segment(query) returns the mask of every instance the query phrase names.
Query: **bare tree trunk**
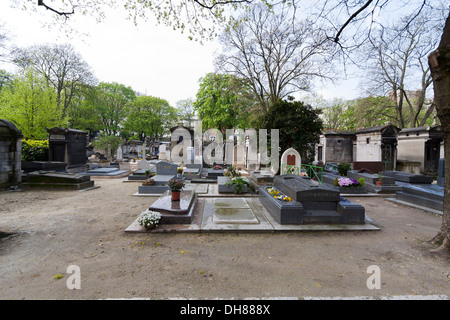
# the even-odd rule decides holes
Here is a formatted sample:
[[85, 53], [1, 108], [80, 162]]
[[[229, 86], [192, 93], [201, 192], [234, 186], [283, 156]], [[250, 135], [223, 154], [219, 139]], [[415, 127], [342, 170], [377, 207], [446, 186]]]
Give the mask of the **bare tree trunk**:
[[450, 14], [447, 18], [442, 37], [438, 49], [431, 53], [428, 58], [434, 85], [434, 101], [438, 116], [441, 122], [444, 137], [445, 159], [445, 173], [446, 173], [444, 189], [444, 208], [442, 224], [438, 234], [429, 241], [439, 246], [435, 251], [450, 251], [450, 160], [450, 73]]

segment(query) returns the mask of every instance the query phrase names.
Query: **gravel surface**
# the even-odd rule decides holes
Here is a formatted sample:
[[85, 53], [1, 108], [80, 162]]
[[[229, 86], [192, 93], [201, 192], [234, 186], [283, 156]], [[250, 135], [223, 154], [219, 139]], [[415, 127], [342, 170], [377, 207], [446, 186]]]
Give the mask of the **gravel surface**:
[[[137, 191], [137, 183], [125, 183], [120, 179], [94, 181], [99, 188], [88, 191], [0, 191], [0, 299], [106, 299], [111, 298], [190, 299], [303, 298], [314, 297], [356, 297], [433, 296], [447, 298], [450, 294], [450, 280], [449, 255], [430, 253], [431, 246], [426, 242], [437, 233], [442, 220], [441, 216], [389, 202], [379, 197], [358, 197], [351, 200], [366, 207], [366, 213], [382, 230], [376, 231], [234, 233], [125, 233], [124, 231], [156, 198], [130, 196]], [[379, 266], [381, 289], [369, 289], [366, 282], [372, 275], [367, 268], [373, 265]], [[67, 283], [73, 281], [72, 273], [67, 270], [70, 265], [79, 266], [81, 289], [68, 289]]]

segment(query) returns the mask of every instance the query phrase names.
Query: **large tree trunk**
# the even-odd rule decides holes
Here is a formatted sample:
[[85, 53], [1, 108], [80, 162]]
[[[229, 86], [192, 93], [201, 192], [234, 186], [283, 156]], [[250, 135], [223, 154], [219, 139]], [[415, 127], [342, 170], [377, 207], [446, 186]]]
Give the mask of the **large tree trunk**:
[[428, 58], [434, 85], [434, 101], [438, 116], [441, 122], [444, 137], [445, 159], [445, 171], [444, 200], [444, 207], [442, 224], [438, 234], [430, 241], [439, 246], [436, 251], [448, 251], [450, 248], [450, 13], [447, 18], [442, 37], [438, 49], [431, 53]]

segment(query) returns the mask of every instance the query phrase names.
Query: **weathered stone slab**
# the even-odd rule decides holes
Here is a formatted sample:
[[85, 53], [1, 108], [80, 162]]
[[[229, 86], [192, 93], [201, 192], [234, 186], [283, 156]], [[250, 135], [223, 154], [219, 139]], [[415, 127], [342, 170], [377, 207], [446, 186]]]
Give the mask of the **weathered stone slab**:
[[214, 199], [213, 206], [213, 222], [220, 224], [259, 224], [259, 221], [248, 204], [244, 198], [240, 198], [238, 199]]

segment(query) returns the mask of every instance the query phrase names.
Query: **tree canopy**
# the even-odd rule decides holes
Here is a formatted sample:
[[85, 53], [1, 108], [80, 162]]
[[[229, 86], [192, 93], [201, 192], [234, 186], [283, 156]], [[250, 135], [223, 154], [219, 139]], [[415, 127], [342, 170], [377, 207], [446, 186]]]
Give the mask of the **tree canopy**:
[[215, 128], [223, 131], [232, 128], [240, 128], [244, 129], [249, 127], [249, 111], [253, 104], [252, 98], [249, 87], [246, 82], [239, 78], [229, 74], [210, 73], [200, 79], [200, 85], [196, 96], [196, 100], [194, 103], [194, 107], [202, 123], [202, 127], [206, 129]]
[[311, 106], [302, 102], [290, 100], [278, 100], [269, 110], [265, 116], [264, 121], [264, 128], [269, 129], [279, 129], [279, 145], [282, 152], [291, 147], [297, 150], [302, 157], [302, 162], [311, 162], [314, 156], [315, 144], [319, 143], [320, 134], [322, 133], [323, 125], [320, 115], [321, 109], [315, 109]]

